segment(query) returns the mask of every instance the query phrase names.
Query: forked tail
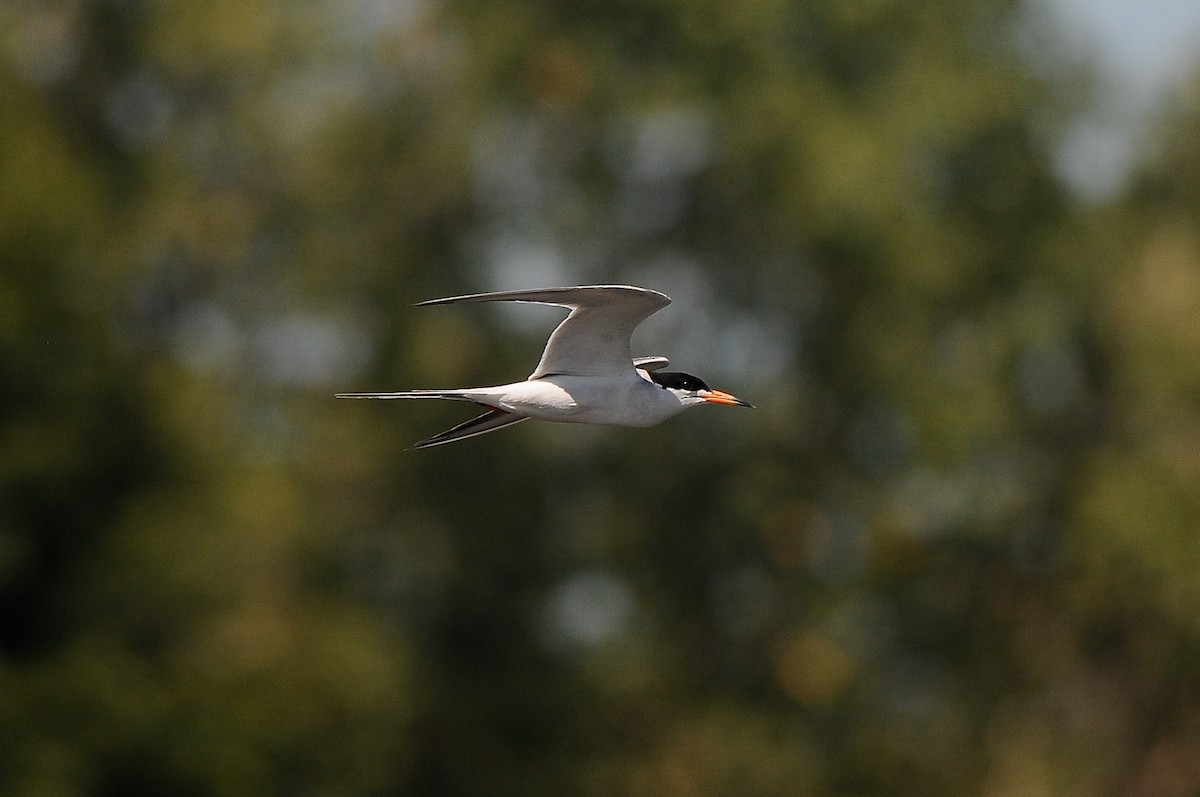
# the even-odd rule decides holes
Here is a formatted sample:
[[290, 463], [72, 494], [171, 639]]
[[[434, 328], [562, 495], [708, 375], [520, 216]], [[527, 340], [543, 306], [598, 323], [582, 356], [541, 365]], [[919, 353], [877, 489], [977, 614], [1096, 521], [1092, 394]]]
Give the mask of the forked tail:
[[484, 414], [460, 424], [448, 430], [421, 441], [413, 447], [420, 449], [431, 447], [484, 434], [527, 419], [525, 416], [517, 415], [492, 407], [478, 400], [480, 393], [476, 390], [466, 389], [464, 390], [417, 390], [393, 392], [349, 393], [334, 394], [336, 398], [359, 399], [447, 399], [472, 402], [478, 404], [487, 410]]
[[335, 398], [342, 399], [444, 399], [472, 401], [466, 394], [467, 391], [455, 390], [409, 390], [411, 391], [385, 392], [344, 393], [335, 394]]

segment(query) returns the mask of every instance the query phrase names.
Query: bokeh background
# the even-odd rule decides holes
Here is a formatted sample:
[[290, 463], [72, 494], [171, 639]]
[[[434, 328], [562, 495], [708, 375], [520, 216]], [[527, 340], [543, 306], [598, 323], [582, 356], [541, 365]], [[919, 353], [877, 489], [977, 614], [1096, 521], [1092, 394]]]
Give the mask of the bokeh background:
[[[1171, 81], [1146, 83], [1084, 21], [1121, 3], [867, 0], [274, 0], [8, 0], [0, 13], [0, 792], [15, 795], [648, 795], [1196, 796], [1200, 789], [1200, 85], [1157, 14], [1189, 3], [1125, 4], [1124, 40]], [[498, 383], [528, 374], [559, 312], [535, 307], [408, 308], [412, 302], [457, 292], [625, 281], [668, 292], [676, 303], [640, 328], [634, 344], [759, 405], [757, 410], [696, 410], [649, 431], [528, 424], [429, 452], [406, 448], [471, 414], [460, 405], [334, 402], [333, 392]]]

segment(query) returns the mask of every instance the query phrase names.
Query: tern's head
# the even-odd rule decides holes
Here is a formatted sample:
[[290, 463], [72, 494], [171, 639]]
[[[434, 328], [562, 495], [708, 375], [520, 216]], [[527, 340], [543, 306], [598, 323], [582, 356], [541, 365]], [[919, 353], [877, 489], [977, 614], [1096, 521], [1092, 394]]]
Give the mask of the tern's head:
[[720, 405], [752, 407], [752, 405], [728, 393], [710, 388], [704, 381], [695, 376], [680, 372], [652, 371], [647, 374], [652, 381], [676, 396], [685, 407], [707, 403]]

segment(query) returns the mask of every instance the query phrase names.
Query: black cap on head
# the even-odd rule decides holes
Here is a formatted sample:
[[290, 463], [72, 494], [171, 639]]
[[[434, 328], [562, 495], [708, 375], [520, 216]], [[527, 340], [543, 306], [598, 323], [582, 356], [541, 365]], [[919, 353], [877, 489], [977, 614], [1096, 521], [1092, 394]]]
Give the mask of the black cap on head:
[[665, 388], [693, 391], [704, 390], [709, 390], [708, 385], [698, 377], [680, 372], [654, 371], [649, 373], [650, 378], [657, 384]]

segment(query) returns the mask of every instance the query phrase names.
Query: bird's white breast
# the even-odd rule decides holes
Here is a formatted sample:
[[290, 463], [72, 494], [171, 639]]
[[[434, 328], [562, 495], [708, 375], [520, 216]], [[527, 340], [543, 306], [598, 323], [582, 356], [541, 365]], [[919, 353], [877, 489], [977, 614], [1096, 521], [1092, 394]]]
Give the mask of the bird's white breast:
[[632, 370], [626, 375], [607, 377], [581, 376], [550, 376], [506, 386], [499, 404], [503, 409], [537, 419], [561, 422], [633, 426], [649, 426], [662, 422], [683, 410], [684, 406], [674, 394], [643, 378]]

